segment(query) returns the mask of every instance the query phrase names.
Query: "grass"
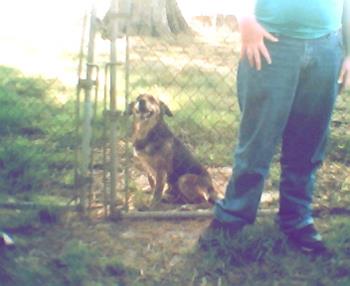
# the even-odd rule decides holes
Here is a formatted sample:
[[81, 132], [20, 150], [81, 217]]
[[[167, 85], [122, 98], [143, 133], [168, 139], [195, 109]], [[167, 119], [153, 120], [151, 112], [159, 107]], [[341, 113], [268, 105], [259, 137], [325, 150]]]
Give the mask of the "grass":
[[1, 123], [0, 128], [0, 158], [1, 172], [0, 186], [3, 193], [14, 194], [24, 192], [41, 191], [45, 185], [49, 185], [56, 180], [60, 180], [64, 166], [69, 165], [72, 169], [72, 153], [76, 140], [73, 135], [72, 104], [68, 102], [62, 106], [55, 101], [55, 96], [66, 89], [55, 81], [38, 78], [26, 77], [18, 71], [7, 67], [0, 67], [0, 72], [3, 76], [0, 82], [0, 119]]
[[[0, 258], [0, 277], [3, 285], [42, 285], [131, 285], [169, 286], [186, 285], [336, 285], [347, 285], [350, 281], [350, 247], [349, 232], [350, 226], [348, 217], [337, 216], [317, 218], [317, 224], [333, 254], [333, 258], [309, 257], [297, 252], [288, 245], [285, 239], [272, 223], [270, 216], [258, 219], [257, 224], [248, 227], [234, 238], [220, 253], [200, 251], [196, 246], [196, 240], [201, 230], [207, 223], [198, 221], [166, 222], [162, 221], [122, 222], [116, 224], [103, 222], [93, 223], [75, 218], [66, 219], [58, 223], [49, 225], [43, 224], [33, 215], [30, 220], [23, 220], [14, 233], [17, 245], [14, 250], [3, 252]], [[29, 216], [24, 212], [21, 216]]]
[[[0, 228], [11, 233], [15, 240], [17, 246], [13, 249], [7, 250], [0, 248], [0, 277], [1, 285], [5, 286], [30, 285], [50, 285], [48, 286], [70, 285], [74, 286], [81, 285], [125, 285], [126, 281], [136, 275], [137, 271], [130, 267], [125, 266], [120, 259], [115, 256], [101, 256], [96, 247], [91, 247], [83, 237], [78, 238], [71, 237], [68, 241], [61, 238], [69, 236], [68, 229], [65, 229], [58, 220], [52, 221], [43, 221], [41, 216], [35, 211], [26, 211], [0, 210], [1, 215], [0, 224]], [[61, 249], [54, 249], [58, 245]], [[56, 230], [53, 228], [58, 224]]]
[[[331, 259], [313, 258], [300, 254], [288, 246], [284, 238], [269, 222], [265, 221], [260, 223], [256, 226], [250, 227], [240, 234], [220, 254], [195, 252], [189, 254], [189, 261], [195, 268], [195, 274], [191, 279], [196, 282], [191, 285], [194, 285], [246, 285], [346, 285], [350, 282], [349, 261], [349, 253], [343, 249], [349, 249], [349, 240], [344, 238], [348, 237], [348, 222], [347, 218], [334, 218], [330, 219], [326, 219], [326, 223], [331, 225], [338, 230], [336, 234], [325, 233], [328, 244], [335, 252], [335, 256]], [[177, 274], [181, 276], [181, 270], [190, 267], [185, 264], [184, 268], [180, 267]], [[169, 285], [179, 285], [181, 284], [172, 283], [169, 278]], [[322, 274], [327, 272], [327, 276]]]
[[[330, 216], [331, 210], [348, 210], [350, 199], [350, 135], [348, 131], [350, 122], [349, 97], [346, 93], [339, 97], [334, 116], [327, 160], [320, 171], [315, 202], [322, 216], [317, 222], [328, 243], [335, 251], [335, 258], [331, 260], [312, 260], [290, 249], [281, 235], [269, 219], [260, 219], [256, 225], [248, 228], [234, 240], [228, 251], [219, 255], [199, 252], [195, 247], [198, 236], [207, 222], [197, 221], [182, 221], [172, 222], [152, 221], [138, 222], [122, 221], [115, 224], [103, 221], [88, 221], [54, 207], [63, 205], [76, 194], [72, 191], [74, 159], [74, 149], [79, 143], [80, 133], [76, 139], [74, 121], [74, 92], [55, 81], [23, 75], [20, 71], [7, 67], [0, 67], [0, 202], [31, 202], [41, 207], [30, 209], [0, 209], [0, 229], [6, 230], [14, 236], [17, 246], [13, 251], [0, 250], [0, 285], [88, 285], [168, 285], [348, 285], [350, 281], [350, 249], [349, 234], [350, 224], [347, 216]], [[160, 97], [174, 113], [174, 117], [166, 119], [171, 128], [204, 164], [211, 167], [225, 167], [231, 165], [232, 151], [237, 135], [239, 112], [235, 96], [234, 67], [238, 57], [230, 43], [209, 44], [198, 41], [192, 43], [143, 39], [135, 39], [130, 61], [130, 101], [142, 92], [148, 92]], [[130, 118], [119, 114], [117, 130], [120, 161], [117, 174], [121, 176], [130, 160], [124, 156], [125, 143], [130, 139]], [[97, 116], [94, 122], [93, 145], [96, 167], [101, 165], [101, 147], [105, 142], [101, 101], [99, 102]], [[277, 153], [271, 167], [268, 188], [277, 190], [280, 174]], [[142, 205], [144, 197], [135, 181], [131, 180], [129, 186], [136, 201]], [[121, 84], [118, 91], [118, 110], [123, 111], [125, 103], [124, 92], [125, 87]], [[118, 74], [119, 82], [123, 82], [125, 74], [121, 70]]]

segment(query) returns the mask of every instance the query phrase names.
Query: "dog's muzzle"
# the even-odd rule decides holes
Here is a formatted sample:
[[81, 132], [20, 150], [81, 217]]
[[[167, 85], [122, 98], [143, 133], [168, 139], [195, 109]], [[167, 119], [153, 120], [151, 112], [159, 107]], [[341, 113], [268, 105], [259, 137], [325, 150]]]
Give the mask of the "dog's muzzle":
[[154, 113], [154, 111], [150, 110], [148, 110], [146, 102], [143, 100], [139, 100], [141, 101], [138, 101], [136, 106], [135, 107], [136, 113], [138, 117], [142, 120], [146, 120], [152, 117]]
[[140, 119], [145, 120], [149, 119], [150, 118], [151, 118], [154, 113], [153, 111], [149, 111], [145, 112], [140, 112], [139, 115]]

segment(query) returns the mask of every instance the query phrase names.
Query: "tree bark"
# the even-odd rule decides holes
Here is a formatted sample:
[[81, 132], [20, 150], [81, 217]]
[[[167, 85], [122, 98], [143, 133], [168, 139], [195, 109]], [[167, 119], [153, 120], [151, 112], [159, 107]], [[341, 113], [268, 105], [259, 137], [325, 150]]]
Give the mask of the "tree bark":
[[[176, 0], [119, 0], [119, 12], [123, 15], [130, 15], [127, 17], [117, 21], [118, 25], [119, 34], [125, 33], [127, 26], [129, 35], [137, 35], [162, 36], [172, 34], [186, 33], [190, 31], [190, 29], [179, 8]], [[112, 16], [108, 11], [103, 21], [106, 28], [109, 26]]]
[[167, 17], [169, 26], [172, 32], [176, 34], [183, 32], [189, 32], [190, 28], [182, 14], [180, 9], [179, 8], [177, 3], [176, 0], [167, 0], [166, 3]]

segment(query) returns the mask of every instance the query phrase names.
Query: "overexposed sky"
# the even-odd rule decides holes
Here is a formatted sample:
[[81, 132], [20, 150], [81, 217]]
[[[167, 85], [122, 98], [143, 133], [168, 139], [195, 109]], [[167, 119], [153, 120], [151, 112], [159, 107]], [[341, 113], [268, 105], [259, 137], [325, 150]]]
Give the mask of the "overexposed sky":
[[[40, 72], [49, 73], [50, 76], [56, 76], [54, 67], [62, 65], [62, 59], [68, 53], [77, 52], [79, 48], [83, 15], [86, 10], [90, 11], [91, 3], [95, 3], [99, 14], [102, 17], [110, 4], [110, 0], [4, 0], [0, 0], [0, 65], [8, 65], [18, 67], [26, 72]], [[242, 1], [212, 0], [178, 0], [178, 4], [186, 17], [197, 15], [214, 15], [219, 13], [232, 14], [235, 9], [238, 1], [242, 5]]]
[[245, 1], [229, 0], [177, 0], [178, 4], [182, 10], [184, 14], [189, 16], [196, 15], [206, 15], [227, 14], [234, 14], [238, 6], [245, 6]]
[[[0, 1], [0, 35], [26, 32], [31, 29], [34, 34], [39, 30], [44, 30], [48, 32], [54, 32], [78, 22], [85, 10], [91, 8], [91, 3], [95, 3], [100, 13], [109, 7], [110, 0], [9, 0], [7, 1]], [[197, 15], [214, 15], [220, 13], [231, 14], [235, 11], [238, 1], [241, 6], [243, 1], [214, 0], [177, 0], [180, 7], [186, 16]]]

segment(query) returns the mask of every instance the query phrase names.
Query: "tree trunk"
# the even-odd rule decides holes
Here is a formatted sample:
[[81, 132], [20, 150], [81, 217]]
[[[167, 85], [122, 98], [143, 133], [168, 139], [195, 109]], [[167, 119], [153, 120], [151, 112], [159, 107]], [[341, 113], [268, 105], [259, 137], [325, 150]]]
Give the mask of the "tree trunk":
[[166, 3], [166, 7], [168, 23], [170, 28], [173, 33], [177, 34], [183, 32], [188, 32], [190, 31], [190, 27], [189, 27], [180, 10], [176, 1], [177, 0], [167, 0]]
[[[160, 36], [172, 34], [185, 33], [191, 31], [181, 12], [176, 1], [176, 0], [119, 0], [119, 12], [124, 15], [130, 14], [128, 18], [118, 20], [118, 29], [121, 33], [125, 33], [126, 27], [127, 25], [129, 35], [139, 35]], [[110, 23], [111, 15], [108, 11], [103, 21], [107, 28]]]

